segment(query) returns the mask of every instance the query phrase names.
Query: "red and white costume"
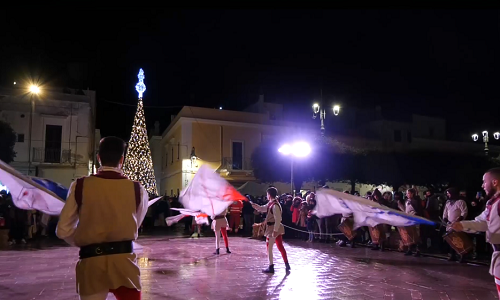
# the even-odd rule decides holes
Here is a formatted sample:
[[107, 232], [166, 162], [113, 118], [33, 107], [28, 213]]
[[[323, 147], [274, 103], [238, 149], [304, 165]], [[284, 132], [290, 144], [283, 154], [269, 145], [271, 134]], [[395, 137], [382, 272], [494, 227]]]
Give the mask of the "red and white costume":
[[500, 298], [500, 193], [496, 193], [487, 203], [486, 208], [483, 213], [476, 217], [475, 220], [469, 221], [460, 221], [463, 227], [463, 231], [468, 232], [486, 232], [486, 240], [494, 247], [494, 252], [491, 259], [490, 269], [490, 273], [494, 278]]
[[215, 233], [215, 237], [216, 249], [219, 249], [220, 241], [220, 237], [222, 233], [222, 235], [225, 245], [225, 246], [228, 250], [228, 239], [227, 232], [228, 222], [226, 216], [228, 211], [227, 208], [224, 212], [214, 217], [214, 218], [211, 225]]
[[[136, 240], [138, 235], [138, 230], [148, 210], [148, 194], [140, 184], [124, 177], [119, 169], [104, 167], [96, 175], [80, 178], [71, 184], [67, 199], [61, 213], [57, 229], [57, 236], [72, 245], [80, 247], [80, 257], [83, 250], [96, 245], [109, 245], [108, 243], [126, 243]], [[136, 254], [132, 252], [109, 255], [100, 255], [79, 259], [76, 268], [76, 276], [77, 292], [82, 300], [105, 300], [109, 292], [113, 293], [118, 300], [125, 299], [141, 299], [141, 293], [140, 270], [136, 263], [137, 259]]]
[[[273, 248], [275, 241], [277, 246], [277, 247], [281, 254], [285, 263], [288, 264], [287, 254], [285, 249], [283, 245], [283, 240], [282, 238], [285, 232], [283, 224], [281, 223], [282, 219], [282, 209], [278, 201], [275, 199], [262, 206], [256, 205], [253, 207], [260, 212], [267, 212], [266, 219], [265, 218], [266, 225], [266, 229], [264, 234], [267, 240], [267, 248], [269, 261], [269, 265], [273, 267]], [[274, 234], [277, 237], [273, 237]]]

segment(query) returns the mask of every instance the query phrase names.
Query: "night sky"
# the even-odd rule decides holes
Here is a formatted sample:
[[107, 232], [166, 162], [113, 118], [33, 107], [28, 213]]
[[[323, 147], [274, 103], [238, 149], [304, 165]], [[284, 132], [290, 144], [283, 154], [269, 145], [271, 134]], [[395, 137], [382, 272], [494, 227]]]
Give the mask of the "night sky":
[[[128, 139], [137, 102], [135, 88], [139, 68], [144, 68], [147, 88], [144, 97], [148, 126], [159, 120], [165, 129], [171, 117], [183, 104], [230, 109], [240, 109], [257, 100], [260, 87], [265, 92], [266, 101], [284, 103], [294, 110], [305, 111], [302, 118], [310, 118], [311, 105], [319, 96], [321, 87], [325, 104], [341, 102], [343, 109], [381, 106], [384, 113], [388, 115], [410, 112], [448, 118], [448, 135], [469, 137], [473, 131], [485, 129], [492, 131], [500, 130], [500, 119], [497, 115], [498, 99], [500, 40], [498, 10], [255, 10], [127, 10], [75, 10], [48, 11], [36, 10], [0, 11], [1, 41], [0, 85], [7, 86], [28, 76], [34, 76], [50, 86], [64, 86], [97, 90], [98, 125], [103, 135], [117, 135]], [[72, 77], [68, 64], [81, 67], [80, 78]]]

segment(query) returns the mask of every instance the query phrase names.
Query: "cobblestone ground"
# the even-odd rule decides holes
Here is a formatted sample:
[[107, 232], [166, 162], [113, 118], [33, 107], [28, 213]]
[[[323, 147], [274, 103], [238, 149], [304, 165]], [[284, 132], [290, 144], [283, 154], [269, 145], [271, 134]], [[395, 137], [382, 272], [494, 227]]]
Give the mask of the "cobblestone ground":
[[[142, 272], [143, 299], [346, 299], [476, 299], [480, 300], [497, 299], [496, 289], [487, 267], [454, 263], [432, 258], [404, 257], [401, 253], [373, 251], [367, 248], [340, 248], [334, 245], [297, 242], [285, 243], [292, 269], [291, 273], [287, 275], [279, 252], [275, 248], [276, 273], [272, 275], [262, 274], [260, 270], [268, 265], [264, 242], [240, 237], [230, 237], [231, 254], [212, 255], [214, 248], [214, 237], [196, 239], [184, 238], [150, 237], [138, 240], [144, 247], [139, 260]], [[16, 300], [39, 299], [78, 299], [75, 293], [74, 268], [78, 250], [74, 248], [56, 246], [39, 249], [24, 247], [0, 251], [0, 299]], [[107, 299], [115, 299], [110, 294]]]

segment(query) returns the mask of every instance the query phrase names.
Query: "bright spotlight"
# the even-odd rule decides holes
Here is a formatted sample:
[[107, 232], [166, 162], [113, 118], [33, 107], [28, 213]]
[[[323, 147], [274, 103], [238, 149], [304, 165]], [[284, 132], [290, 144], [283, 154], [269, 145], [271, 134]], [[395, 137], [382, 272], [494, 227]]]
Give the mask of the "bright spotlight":
[[288, 154], [292, 153], [292, 147], [288, 144], [286, 144], [284, 145], [278, 149], [279, 152], [285, 155], [290, 155]]
[[298, 142], [293, 145], [293, 154], [298, 157], [304, 157], [308, 155], [311, 151], [310, 145], [305, 142]]
[[30, 92], [34, 94], [38, 94], [40, 92], [40, 88], [39, 87], [35, 85], [31, 85], [30, 88]]

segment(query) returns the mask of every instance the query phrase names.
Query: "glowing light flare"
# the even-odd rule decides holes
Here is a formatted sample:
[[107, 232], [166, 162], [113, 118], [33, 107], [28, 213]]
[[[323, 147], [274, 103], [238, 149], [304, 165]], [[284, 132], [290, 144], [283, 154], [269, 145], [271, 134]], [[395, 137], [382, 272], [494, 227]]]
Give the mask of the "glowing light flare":
[[338, 105], [334, 105], [333, 108], [333, 112], [336, 117], [339, 113], [340, 111], [340, 106]]
[[320, 108], [319, 104], [318, 103], [314, 103], [312, 107], [313, 109], [314, 114], [317, 114], [319, 112]]
[[488, 135], [488, 131], [483, 131], [482, 133], [483, 137], [487, 137]]
[[496, 132], [494, 133], [493, 134], [494, 138], [498, 140], [499, 138], [500, 140], [500, 132]]
[[279, 152], [285, 155], [288, 155], [292, 153], [292, 147], [288, 144], [286, 144], [284, 145], [278, 149]]
[[286, 144], [285, 144], [277, 150], [284, 155], [288, 155], [292, 154], [297, 157], [304, 157], [310, 154], [311, 150], [311, 149], [308, 143], [304, 142], [297, 142], [292, 145]]
[[478, 141], [479, 136], [477, 135], [479, 134], [473, 134], [472, 137], [473, 141]]
[[30, 93], [35, 94], [39, 94], [40, 90], [40, 88], [36, 85], [30, 85], [30, 88], [29, 89]]
[[138, 92], [139, 96], [139, 98], [142, 98], [144, 93], [146, 89], [146, 86], [143, 81], [144, 81], [144, 77], [145, 78], [143, 69], [141, 68], [138, 75], [139, 82], [137, 83], [135, 87], [137, 92]]

